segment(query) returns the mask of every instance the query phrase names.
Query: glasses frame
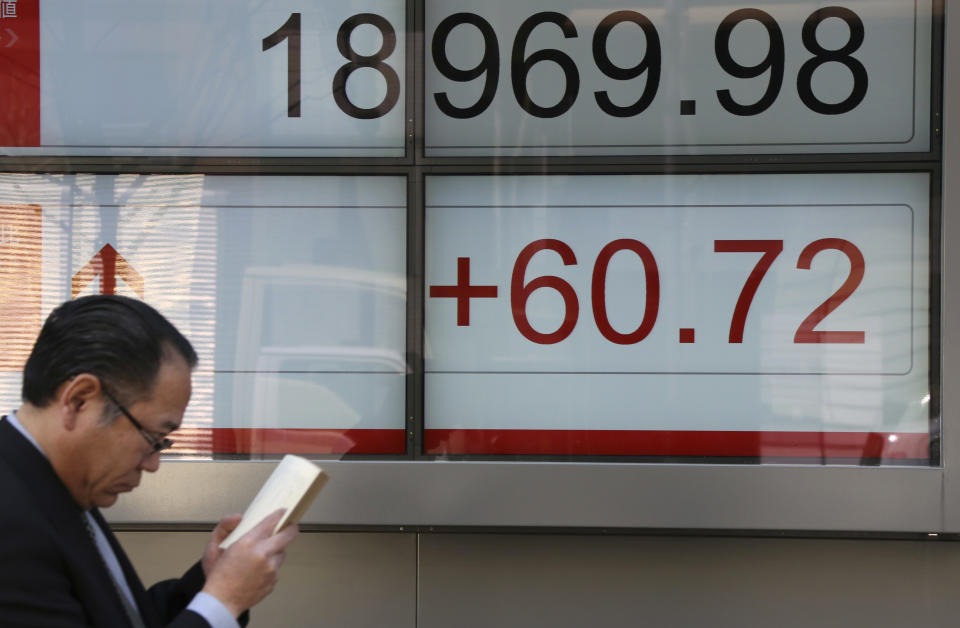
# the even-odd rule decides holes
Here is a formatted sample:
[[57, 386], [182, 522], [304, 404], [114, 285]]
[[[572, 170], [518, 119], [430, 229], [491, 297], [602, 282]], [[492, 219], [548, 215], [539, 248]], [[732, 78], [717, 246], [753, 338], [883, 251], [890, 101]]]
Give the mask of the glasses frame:
[[103, 394], [113, 403], [123, 416], [128, 419], [150, 446], [152, 452], [148, 455], [153, 455], [169, 449], [174, 445], [174, 441], [167, 437], [158, 440], [148, 432], [138, 420], [121, 404], [117, 400], [105, 387], [102, 387]]

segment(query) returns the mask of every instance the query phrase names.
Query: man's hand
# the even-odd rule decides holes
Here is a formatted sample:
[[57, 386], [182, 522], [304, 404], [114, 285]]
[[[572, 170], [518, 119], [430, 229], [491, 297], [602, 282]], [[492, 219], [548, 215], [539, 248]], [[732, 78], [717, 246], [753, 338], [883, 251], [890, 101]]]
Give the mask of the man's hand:
[[239, 522], [239, 515], [225, 516], [215, 530], [203, 556], [202, 563], [207, 578], [203, 591], [212, 595], [222, 602], [235, 617], [264, 599], [273, 589], [278, 579], [280, 567], [285, 557], [285, 549], [299, 532], [296, 525], [287, 526], [274, 536], [272, 532], [285, 511], [279, 510], [269, 516], [225, 550], [220, 550], [218, 545]]
[[213, 532], [211, 538], [204, 551], [201, 561], [204, 576], [208, 578], [216, 562], [224, 551], [219, 546], [222, 541], [237, 527], [242, 518], [242, 514], [231, 514], [223, 517]]

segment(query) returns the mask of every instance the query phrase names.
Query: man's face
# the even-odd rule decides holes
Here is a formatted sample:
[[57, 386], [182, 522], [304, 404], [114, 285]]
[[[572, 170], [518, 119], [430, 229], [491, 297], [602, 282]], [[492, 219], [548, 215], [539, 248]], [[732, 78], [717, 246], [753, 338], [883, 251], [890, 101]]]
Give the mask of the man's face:
[[[84, 425], [82, 447], [76, 450], [78, 460], [74, 468], [82, 471], [73, 475], [70, 490], [78, 504], [83, 508], [112, 506], [120, 493], [132, 491], [139, 483], [142, 471], [155, 472], [159, 466], [159, 453], [153, 453], [150, 445], [129, 419], [119, 415], [110, 425], [104, 425], [98, 421]], [[125, 408], [140, 422], [146, 432], [158, 441], [179, 427], [191, 394], [191, 371], [185, 361], [178, 356], [166, 359], [161, 366], [150, 398], [138, 400]], [[92, 407], [89, 413], [102, 412], [105, 399], [101, 396], [99, 407]]]

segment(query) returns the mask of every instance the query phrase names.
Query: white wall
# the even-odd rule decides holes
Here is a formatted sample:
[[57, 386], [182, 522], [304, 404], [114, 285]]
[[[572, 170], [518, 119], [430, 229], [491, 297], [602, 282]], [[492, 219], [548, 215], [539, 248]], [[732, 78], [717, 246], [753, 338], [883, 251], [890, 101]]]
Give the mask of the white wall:
[[[779, 628], [804, 627], [954, 627], [960, 617], [960, 543], [937, 540], [854, 540], [721, 537], [591, 536], [501, 534], [304, 533], [290, 549], [278, 589], [253, 612], [252, 627], [429, 628], [562, 628], [642, 626], [649, 627]], [[200, 553], [206, 533], [128, 532], [119, 535], [145, 581], [152, 582], [177, 573]]]

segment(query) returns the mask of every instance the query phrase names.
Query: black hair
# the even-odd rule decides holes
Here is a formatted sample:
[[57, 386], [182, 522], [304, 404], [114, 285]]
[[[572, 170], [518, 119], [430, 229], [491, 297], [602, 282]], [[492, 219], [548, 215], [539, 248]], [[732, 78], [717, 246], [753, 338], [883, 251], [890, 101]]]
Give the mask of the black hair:
[[188, 340], [162, 315], [143, 301], [116, 295], [93, 295], [66, 302], [54, 309], [45, 322], [24, 368], [21, 400], [41, 408], [53, 401], [60, 385], [78, 374], [89, 373], [98, 377], [106, 388], [124, 404], [150, 394], [161, 365], [166, 358], [179, 354], [192, 369], [197, 363], [197, 354]]

